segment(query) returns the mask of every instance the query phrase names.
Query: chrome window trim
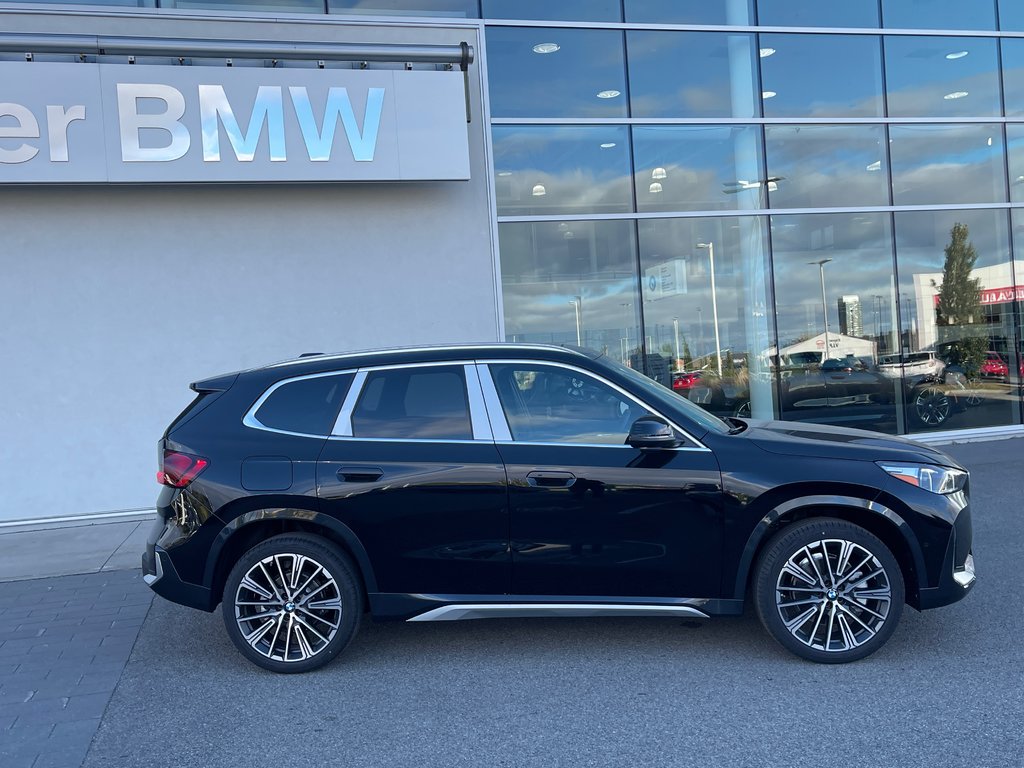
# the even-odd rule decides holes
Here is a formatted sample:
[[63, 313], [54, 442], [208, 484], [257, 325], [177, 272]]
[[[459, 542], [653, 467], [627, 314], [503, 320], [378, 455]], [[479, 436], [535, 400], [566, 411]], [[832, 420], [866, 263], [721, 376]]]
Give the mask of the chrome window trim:
[[[332, 371], [287, 378], [276, 382], [268, 388], [264, 392], [248, 410], [242, 418], [242, 422], [244, 426], [274, 433], [300, 437], [325, 438], [327, 434], [302, 433], [270, 427], [259, 421], [255, 414], [266, 401], [276, 390], [289, 383], [311, 379], [346, 375], [356, 373], [352, 368], [346, 370]], [[356, 384], [355, 377], [350, 385], [349, 392], [346, 396], [346, 401]]]
[[349, 436], [353, 435], [351, 419], [358, 398], [362, 391], [367, 375], [363, 369], [356, 370], [355, 376], [340, 410], [333, 430], [331, 435]]
[[483, 363], [479, 363], [475, 366], [477, 369], [488, 418], [490, 422], [493, 438], [498, 443], [512, 443], [513, 441], [510, 429], [488, 366]]
[[486, 408], [477, 367], [474, 363], [466, 363], [464, 366], [465, 382], [474, 441], [493, 441], [494, 437]]
[[[592, 371], [565, 363], [532, 359], [499, 359], [477, 360], [478, 365], [488, 366], [494, 364], [521, 364], [550, 366], [571, 370], [592, 378], [604, 384], [666, 422], [689, 442], [691, 446], [681, 446], [666, 450], [712, 452], [703, 443], [658, 410], [623, 388]], [[565, 442], [541, 442], [517, 441], [513, 439], [509, 430], [509, 439], [497, 441], [504, 444], [527, 445], [546, 445], [564, 447], [571, 446], [613, 448], [631, 448], [627, 445], [611, 444], [589, 444]], [[502, 419], [507, 427], [507, 421], [495, 388], [494, 397]], [[493, 381], [488, 368], [487, 375], [493, 389]]]

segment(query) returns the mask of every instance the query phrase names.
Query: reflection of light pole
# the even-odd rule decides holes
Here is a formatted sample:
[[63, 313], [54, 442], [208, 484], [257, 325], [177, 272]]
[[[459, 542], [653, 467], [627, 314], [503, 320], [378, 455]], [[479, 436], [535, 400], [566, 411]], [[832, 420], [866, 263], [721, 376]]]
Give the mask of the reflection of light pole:
[[582, 346], [581, 327], [582, 327], [581, 310], [582, 297], [577, 295], [568, 303], [574, 306], [575, 320], [576, 326], [577, 346]]
[[722, 376], [722, 363], [717, 306], [714, 253], [713, 242], [704, 243], [697, 243], [695, 247], [703, 249], [706, 248], [709, 252], [711, 287], [711, 292], [713, 308], [713, 316], [718, 375]]
[[817, 261], [808, 262], [809, 265], [819, 265], [823, 309], [825, 356], [823, 359], [828, 360], [830, 355], [828, 319], [827, 304], [824, 277], [824, 265], [834, 259], [828, 258]]
[[623, 361], [623, 363], [628, 365], [627, 360], [627, 355], [630, 344], [629, 329], [629, 323], [630, 319], [629, 314], [629, 308], [633, 305], [629, 302], [624, 302], [620, 303], [624, 310], [624, 318], [625, 324], [624, 331], [625, 335], [624, 338], [620, 338], [621, 353]]
[[679, 362], [681, 355], [680, 350], [679, 327], [678, 317], [673, 317], [673, 324], [675, 344], [675, 350], [676, 366], [679, 366]]

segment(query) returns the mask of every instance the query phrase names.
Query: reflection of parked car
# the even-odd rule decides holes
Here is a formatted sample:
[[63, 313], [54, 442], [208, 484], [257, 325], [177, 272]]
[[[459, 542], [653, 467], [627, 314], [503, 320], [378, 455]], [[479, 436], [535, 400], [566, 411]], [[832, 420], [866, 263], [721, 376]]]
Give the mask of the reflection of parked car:
[[989, 351], [984, 362], [980, 365], [980, 374], [984, 377], [1004, 379], [1009, 375], [1009, 366], [999, 353], [993, 351]]
[[932, 351], [920, 351], [902, 355], [898, 354], [882, 356], [879, 361], [878, 372], [888, 378], [928, 375], [940, 378], [945, 367], [945, 363]]

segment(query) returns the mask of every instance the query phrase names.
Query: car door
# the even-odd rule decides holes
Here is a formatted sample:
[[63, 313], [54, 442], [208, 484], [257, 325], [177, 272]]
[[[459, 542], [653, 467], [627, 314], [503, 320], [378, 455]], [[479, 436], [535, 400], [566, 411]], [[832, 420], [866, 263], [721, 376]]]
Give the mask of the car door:
[[718, 597], [722, 515], [721, 475], [714, 454], [692, 439], [676, 450], [637, 450], [624, 443], [634, 419], [653, 413], [638, 399], [594, 374], [569, 365], [527, 361], [487, 361], [481, 367], [481, 382], [497, 444], [508, 474], [513, 594], [561, 596]]
[[508, 592], [510, 573], [505, 471], [487, 423], [475, 367], [460, 362], [361, 369], [340, 412], [334, 435], [327, 440], [319, 459], [316, 476], [322, 509], [348, 526], [359, 538], [369, 556], [380, 593], [497, 594]]

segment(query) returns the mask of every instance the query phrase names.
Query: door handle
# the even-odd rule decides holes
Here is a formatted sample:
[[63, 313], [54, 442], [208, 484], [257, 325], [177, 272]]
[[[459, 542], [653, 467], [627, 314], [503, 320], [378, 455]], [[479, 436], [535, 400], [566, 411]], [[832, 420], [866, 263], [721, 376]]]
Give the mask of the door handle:
[[560, 471], [550, 471], [546, 472], [538, 471], [528, 473], [527, 478], [528, 484], [534, 487], [551, 488], [567, 488], [572, 486], [575, 482], [577, 478], [573, 473]]
[[384, 473], [382, 469], [378, 467], [362, 466], [342, 466], [338, 471], [338, 479], [347, 482], [373, 482], [380, 479]]

